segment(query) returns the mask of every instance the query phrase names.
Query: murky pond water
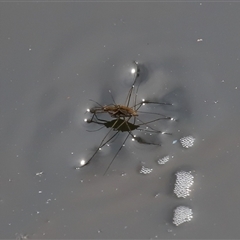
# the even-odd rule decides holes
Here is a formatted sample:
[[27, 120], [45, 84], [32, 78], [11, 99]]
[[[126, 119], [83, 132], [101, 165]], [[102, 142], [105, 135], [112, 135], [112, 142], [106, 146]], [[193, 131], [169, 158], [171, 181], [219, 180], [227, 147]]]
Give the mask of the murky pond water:
[[[34, 239], [67, 238], [135, 239], [142, 238], [239, 238], [238, 228], [239, 216], [236, 210], [239, 204], [239, 197], [236, 188], [238, 184], [239, 148], [239, 60], [238, 43], [240, 39], [238, 28], [240, 4], [234, 3], [114, 3], [48, 3], [1, 3], [1, 88], [1, 194], [0, 198], [1, 214], [1, 238], [22, 238], [27, 236]], [[172, 117], [177, 121], [156, 122], [151, 125], [173, 135], [145, 136], [149, 140], [160, 141], [161, 146], [141, 144], [129, 138], [109, 169], [106, 175], [103, 174], [128, 133], [122, 131], [114, 142], [103, 148], [87, 166], [79, 169], [80, 161], [90, 157], [107, 132], [107, 128], [91, 132], [99, 127], [84, 121], [90, 115], [86, 110], [95, 104], [91, 99], [103, 105], [113, 103], [109, 89], [116, 103], [123, 104], [133, 80], [131, 72], [134, 60], [141, 65], [140, 84], [137, 99], [155, 99], [174, 104], [170, 106], [143, 106], [147, 111], [156, 112]], [[183, 170], [194, 175], [194, 184], [177, 186], [191, 186], [191, 192], [184, 198], [178, 198], [174, 193], [176, 174]], [[190, 220], [178, 227], [173, 224], [174, 211], [178, 213], [176, 209], [185, 210], [185, 220], [177, 215], [178, 222]], [[149, 119], [148, 113], [145, 122]]]

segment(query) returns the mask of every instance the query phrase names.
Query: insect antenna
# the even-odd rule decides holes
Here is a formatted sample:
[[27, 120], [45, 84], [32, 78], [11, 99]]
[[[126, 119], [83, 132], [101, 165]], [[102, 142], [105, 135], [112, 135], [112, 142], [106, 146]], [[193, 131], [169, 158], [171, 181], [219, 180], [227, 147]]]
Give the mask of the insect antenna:
[[109, 90], [109, 92], [113, 101], [114, 104], [117, 105], [111, 92], [111, 90]]
[[95, 103], [101, 107], [102, 108], [104, 106], [94, 100], [90, 99], [88, 100], [91, 101]]

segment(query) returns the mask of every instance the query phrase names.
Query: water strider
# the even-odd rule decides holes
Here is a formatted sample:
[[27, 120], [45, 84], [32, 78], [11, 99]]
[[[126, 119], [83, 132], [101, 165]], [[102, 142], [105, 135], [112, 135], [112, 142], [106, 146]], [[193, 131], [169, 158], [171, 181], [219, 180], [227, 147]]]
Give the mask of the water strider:
[[[154, 129], [150, 124], [161, 120], [175, 120], [172, 118], [159, 113], [145, 112], [139, 110], [144, 105], [148, 104], [167, 105], [173, 105], [168, 103], [152, 101], [148, 101], [144, 99], [137, 103], [137, 95], [140, 84], [141, 81], [137, 82], [140, 72], [139, 64], [134, 61], [135, 67], [132, 71], [132, 74], [134, 74], [134, 80], [129, 90], [124, 104], [116, 104], [112, 95], [113, 104], [106, 105], [102, 105], [92, 100], [97, 106], [87, 110], [92, 115], [90, 119], [84, 119], [88, 123], [94, 123], [110, 129], [107, 133], [103, 138], [98, 147], [91, 157], [86, 161], [83, 160], [81, 163], [81, 167], [83, 167], [90, 163], [91, 161], [98, 152], [103, 147], [117, 137], [120, 132], [127, 132], [127, 135], [124, 140], [120, 147], [112, 159], [109, 165], [104, 174], [105, 174], [110, 167], [116, 157], [121, 150], [130, 135], [131, 137], [139, 143], [155, 145], [161, 145], [154, 143], [148, 142], [141, 138], [133, 134], [132, 131], [137, 130], [144, 131], [150, 133], [171, 134]], [[142, 121], [139, 116], [142, 114], [156, 115], [160, 116], [150, 121], [146, 122]], [[145, 126], [147, 128], [142, 130], [141, 126]], [[140, 124], [135, 123], [138, 121]], [[101, 119], [105, 116], [105, 119]], [[109, 118], [113, 120], [108, 120]]]

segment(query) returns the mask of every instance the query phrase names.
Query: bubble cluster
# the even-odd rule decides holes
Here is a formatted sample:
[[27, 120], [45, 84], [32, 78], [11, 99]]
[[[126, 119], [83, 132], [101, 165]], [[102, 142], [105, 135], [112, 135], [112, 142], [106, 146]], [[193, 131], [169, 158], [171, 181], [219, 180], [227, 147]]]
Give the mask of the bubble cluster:
[[188, 136], [184, 137], [180, 139], [180, 144], [181, 142], [182, 147], [187, 148], [189, 148], [193, 146], [195, 141], [195, 138], [192, 136]]
[[149, 174], [154, 170], [143, 166], [142, 165], [140, 172], [142, 174]]
[[174, 193], [176, 194], [178, 198], [182, 197], [185, 198], [190, 195], [191, 190], [189, 188], [193, 185], [194, 181], [193, 182], [194, 177], [191, 173], [191, 171], [188, 172], [184, 171], [180, 171], [175, 174], [176, 176], [176, 180], [174, 189]]
[[180, 206], [178, 207], [174, 210], [173, 223], [174, 224], [177, 226], [185, 222], [188, 222], [192, 220], [193, 216], [192, 217], [193, 213], [191, 208], [184, 206]]
[[170, 156], [166, 155], [168, 156], [165, 156], [162, 158], [158, 160], [158, 164], [162, 165], [168, 162], [170, 158]]

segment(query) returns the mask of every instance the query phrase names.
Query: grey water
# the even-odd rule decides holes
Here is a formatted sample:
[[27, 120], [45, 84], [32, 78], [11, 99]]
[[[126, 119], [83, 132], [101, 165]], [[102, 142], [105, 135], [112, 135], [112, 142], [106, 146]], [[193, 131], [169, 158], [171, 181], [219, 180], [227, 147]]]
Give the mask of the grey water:
[[[240, 100], [239, 89], [239, 50], [240, 34], [238, 24], [240, 20], [240, 3], [196, 2], [47, 2], [9, 2], [0, 2], [1, 57], [0, 118], [1, 127], [0, 210], [1, 238], [10, 239], [28, 238], [33, 239], [146, 239], [239, 238], [238, 224], [240, 218], [237, 210], [240, 202], [238, 190], [239, 180], [239, 104]], [[103, 105], [112, 103], [111, 92], [116, 103], [123, 104], [133, 79], [131, 72], [134, 60], [141, 65], [138, 99], [156, 99], [172, 103], [172, 106], [155, 106], [150, 109], [172, 117], [177, 121], [163, 122], [157, 127], [173, 135], [162, 135], [157, 140], [161, 141], [161, 146], [139, 144], [129, 138], [107, 173], [103, 175], [111, 160], [123, 141], [127, 133], [120, 133], [117, 139], [99, 152], [88, 166], [79, 169], [81, 160], [88, 159], [107, 133], [107, 128], [91, 132], [99, 127], [84, 121], [89, 115], [86, 110], [94, 106], [93, 100]], [[195, 180], [190, 195], [183, 199], [177, 198], [173, 192], [176, 171], [192, 171]], [[173, 210], [182, 205], [192, 209], [193, 219], [176, 227], [173, 223]], [[196, 138], [193, 147], [187, 149], [182, 147], [179, 140], [187, 135]], [[169, 155], [169, 161], [163, 165], [158, 165], [158, 160]], [[142, 166], [153, 170], [148, 174], [139, 174]]]

